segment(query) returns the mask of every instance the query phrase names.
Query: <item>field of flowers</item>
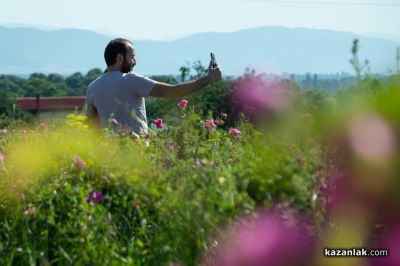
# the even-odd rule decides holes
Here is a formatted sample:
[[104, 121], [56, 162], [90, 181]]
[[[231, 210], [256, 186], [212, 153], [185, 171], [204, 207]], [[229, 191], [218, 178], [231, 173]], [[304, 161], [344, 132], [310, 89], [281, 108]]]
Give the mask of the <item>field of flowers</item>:
[[[240, 115], [224, 113], [205, 118], [197, 112], [191, 100], [177, 99], [177, 115], [170, 121], [162, 117], [152, 120], [150, 133], [137, 138], [124, 131], [115, 119], [110, 121], [111, 128], [100, 133], [92, 130], [87, 124], [86, 117], [73, 112], [64, 120], [33, 124], [15, 123], [0, 131], [0, 265], [210, 265], [400, 265], [400, 177], [399, 159], [400, 141], [400, 81], [398, 76], [379, 81], [367, 77], [356, 86], [342, 90], [338, 94], [323, 98], [313, 92], [297, 90], [287, 84], [272, 85], [253, 75], [235, 81], [234, 110]], [[365, 257], [331, 258], [324, 256], [324, 247], [345, 249], [357, 247], [389, 249], [389, 256], [373, 258]]]

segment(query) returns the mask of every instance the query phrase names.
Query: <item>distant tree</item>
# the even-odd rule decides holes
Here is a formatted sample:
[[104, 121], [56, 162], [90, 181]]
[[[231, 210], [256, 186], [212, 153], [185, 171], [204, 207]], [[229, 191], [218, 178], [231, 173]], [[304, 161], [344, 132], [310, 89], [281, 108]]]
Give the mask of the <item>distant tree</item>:
[[359, 41], [357, 38], [353, 40], [353, 43], [351, 51], [352, 53], [352, 59], [350, 59], [350, 62], [356, 74], [357, 80], [359, 81], [361, 80], [362, 72], [365, 68], [366, 69], [368, 74], [369, 70], [369, 60], [367, 59], [365, 60], [364, 65], [361, 65], [359, 61], [358, 54], [360, 48], [359, 45]]
[[182, 82], [186, 80], [186, 78], [190, 73], [190, 69], [191, 71], [190, 67], [189, 62], [185, 62], [187, 63], [183, 66], [181, 66], [179, 70], [181, 74], [181, 80]]
[[207, 68], [204, 66], [202, 64], [200, 60], [199, 60], [192, 62], [192, 69], [194, 70], [195, 74], [196, 75], [191, 76], [191, 79], [197, 79], [207, 74], [208, 68]]
[[47, 80], [50, 82], [57, 84], [65, 84], [65, 80], [63, 76], [59, 74], [55, 73], [52, 73], [48, 75]]
[[154, 75], [149, 77], [152, 79], [160, 82], [161, 82], [169, 84], [177, 84], [178, 82], [175, 77], [174, 77], [170, 75]]
[[315, 88], [318, 86], [318, 75], [316, 74], [314, 74], [313, 77], [312, 87]]
[[45, 74], [41, 73], [34, 73], [30, 75], [29, 79], [33, 79], [37, 78], [38, 79], [47, 79], [47, 76]]
[[396, 54], [397, 70], [397, 75], [400, 75], [400, 45], [398, 48], [397, 46]]
[[94, 69], [89, 70], [86, 75], [85, 78], [85, 79], [90, 80], [90, 82], [96, 79], [103, 74], [103, 71], [102, 70], [98, 68], [94, 68]]

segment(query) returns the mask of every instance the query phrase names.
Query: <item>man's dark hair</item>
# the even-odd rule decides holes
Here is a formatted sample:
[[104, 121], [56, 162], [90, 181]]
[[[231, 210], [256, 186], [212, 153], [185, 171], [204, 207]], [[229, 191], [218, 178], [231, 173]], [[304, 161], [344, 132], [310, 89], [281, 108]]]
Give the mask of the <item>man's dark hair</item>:
[[111, 41], [110, 41], [105, 50], [104, 55], [104, 56], [107, 66], [113, 65], [116, 61], [116, 57], [120, 52], [124, 57], [125, 59], [128, 49], [129, 49], [128, 44], [132, 44], [129, 40], [121, 38], [118, 38]]

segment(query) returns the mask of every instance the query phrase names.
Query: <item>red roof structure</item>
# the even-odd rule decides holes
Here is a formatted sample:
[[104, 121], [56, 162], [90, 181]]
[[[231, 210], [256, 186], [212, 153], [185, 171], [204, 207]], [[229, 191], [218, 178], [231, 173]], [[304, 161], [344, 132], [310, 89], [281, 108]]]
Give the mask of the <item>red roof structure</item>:
[[84, 106], [85, 96], [70, 96], [66, 97], [38, 97], [16, 98], [16, 104], [18, 108], [24, 111], [35, 111], [39, 110], [42, 111], [65, 110], [78, 108], [80, 109]]

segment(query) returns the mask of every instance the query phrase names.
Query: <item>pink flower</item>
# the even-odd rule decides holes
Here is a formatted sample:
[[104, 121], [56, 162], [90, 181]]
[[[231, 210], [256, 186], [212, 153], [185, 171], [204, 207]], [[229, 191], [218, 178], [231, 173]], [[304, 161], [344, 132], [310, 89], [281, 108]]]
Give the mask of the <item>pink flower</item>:
[[3, 164], [5, 159], [4, 153], [3, 155], [0, 151], [0, 164]]
[[156, 126], [158, 128], [162, 128], [163, 126], [163, 120], [160, 118], [158, 118], [153, 121], [153, 122]]
[[114, 118], [113, 119], [112, 117], [111, 122], [114, 126], [117, 126], [118, 125], [118, 121]]
[[7, 128], [3, 128], [5, 129], [0, 129], [0, 135], [4, 135], [3, 136], [7, 135], [8, 131]]
[[86, 202], [89, 203], [92, 201], [95, 203], [99, 203], [103, 201], [104, 200], [104, 196], [102, 192], [98, 191], [94, 191], [90, 196], [90, 194], [85, 197]]
[[229, 131], [230, 135], [237, 138], [241, 137], [241, 131], [239, 131], [239, 130], [235, 128], [231, 128]]
[[204, 129], [208, 132], [212, 130], [213, 129], [217, 128], [217, 124], [215, 123], [214, 119], [210, 119], [210, 120], [205, 121], [204, 126], [203, 124]]
[[187, 104], [188, 104], [188, 100], [184, 99], [183, 99], [177, 104], [177, 108], [180, 109], [185, 109]]
[[47, 130], [48, 128], [47, 124], [44, 122], [43, 122], [39, 124], [38, 129], [38, 130], [43, 131]]
[[79, 156], [75, 155], [76, 156], [73, 156], [72, 160], [75, 166], [78, 170], [83, 170], [87, 168], [87, 166], [86, 162], [82, 160]]

